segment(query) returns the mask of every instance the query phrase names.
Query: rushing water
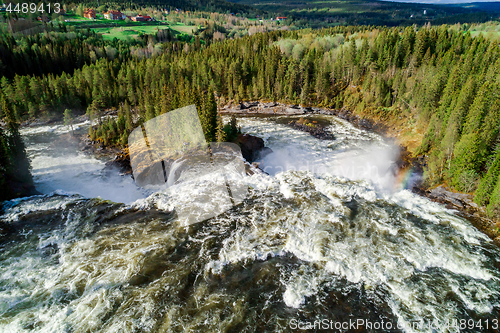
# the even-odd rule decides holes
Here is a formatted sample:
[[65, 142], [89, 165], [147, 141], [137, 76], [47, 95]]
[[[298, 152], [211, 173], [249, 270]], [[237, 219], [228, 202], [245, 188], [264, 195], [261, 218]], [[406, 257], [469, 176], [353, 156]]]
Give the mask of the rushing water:
[[[317, 117], [316, 121], [329, 123], [336, 140], [322, 141], [286, 126], [286, 119], [247, 118], [241, 120], [243, 131], [260, 135], [275, 152], [265, 157], [261, 164], [268, 174], [258, 173], [240, 180], [249, 186], [248, 196], [242, 203], [216, 217], [188, 226], [181, 224], [172, 208], [179, 202], [198, 210], [200, 203], [190, 200], [197, 188], [182, 188], [175, 191], [137, 189], [130, 177], [103, 171], [104, 161], [83, 154], [70, 145], [62, 147], [52, 143], [67, 131], [63, 125], [24, 130], [37, 187], [44, 195], [5, 202], [0, 220], [10, 228], [0, 239], [0, 332], [286, 332], [319, 321], [331, 331], [495, 332], [495, 322], [500, 316], [500, 251], [468, 222], [442, 206], [412, 193], [399, 184], [392, 165], [396, 149], [374, 134], [361, 130], [333, 117]], [[358, 322], [357, 330], [350, 326], [335, 331], [338, 324]], [[443, 325], [455, 321], [458, 326], [430, 328], [428, 324]]]

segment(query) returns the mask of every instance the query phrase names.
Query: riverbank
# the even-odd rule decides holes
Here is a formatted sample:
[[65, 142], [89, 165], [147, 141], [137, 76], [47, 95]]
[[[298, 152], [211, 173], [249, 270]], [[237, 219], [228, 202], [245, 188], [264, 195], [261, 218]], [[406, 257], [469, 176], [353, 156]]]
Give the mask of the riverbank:
[[[416, 170], [422, 175], [427, 162], [425, 154], [417, 156], [415, 152], [420, 145], [423, 135], [419, 133], [416, 124], [409, 124], [408, 120], [400, 117], [396, 120], [388, 121], [381, 120], [380, 117], [371, 117], [367, 115], [360, 116], [355, 114], [348, 108], [333, 111], [333, 114], [352, 123], [356, 126], [373, 131], [387, 138], [395, 139], [401, 147], [401, 153], [397, 163], [401, 173], [411, 169]], [[478, 206], [474, 201], [474, 196], [470, 194], [457, 192], [443, 184], [432, 187], [428, 187], [422, 182], [417, 182], [411, 189], [412, 192], [426, 197], [435, 202], [441, 203], [448, 208], [456, 211], [458, 215], [463, 217], [470, 221], [473, 225], [487, 235], [498, 246], [500, 246], [500, 219], [493, 219], [489, 218], [484, 207]]]

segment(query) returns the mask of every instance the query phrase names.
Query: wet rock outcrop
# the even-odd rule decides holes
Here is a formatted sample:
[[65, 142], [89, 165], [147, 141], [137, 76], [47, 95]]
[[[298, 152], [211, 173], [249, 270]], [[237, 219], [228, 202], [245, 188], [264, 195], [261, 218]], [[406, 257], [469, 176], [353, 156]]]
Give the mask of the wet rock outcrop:
[[[263, 157], [272, 152], [271, 148], [265, 147], [264, 139], [248, 134], [239, 134], [234, 142], [240, 146], [242, 153], [242, 155], [247, 162], [251, 163]], [[112, 152], [116, 154], [114, 159], [106, 163], [105, 170], [112, 170], [110, 169], [118, 170], [123, 175], [132, 175], [132, 169], [130, 160], [130, 156], [127, 149], [117, 152]], [[89, 150], [93, 150], [90, 147]]]
[[130, 160], [130, 156], [127, 149], [115, 155], [114, 160], [110, 161], [105, 164], [107, 169], [112, 168], [114, 168], [118, 170], [121, 174], [126, 175], [131, 175], [132, 173], [132, 169]]
[[500, 222], [488, 218], [483, 208], [478, 206], [473, 200], [473, 195], [469, 194], [454, 192], [443, 185], [431, 189], [427, 189], [420, 187], [414, 189], [413, 191], [420, 195], [425, 196], [434, 201], [445, 205], [447, 208], [455, 210], [458, 215], [463, 217], [470, 221], [474, 226], [491, 238], [496, 245], [500, 247], [500, 237], [498, 231], [500, 228]]
[[[1, 192], [0, 201], [4, 200], [8, 200], [16, 198], [33, 196], [34, 195], [40, 195], [41, 193], [37, 191], [33, 183], [21, 180], [9, 178], [7, 178], [3, 181], [5, 181], [4, 187], [6, 190], [3, 194]], [[0, 177], [4, 177], [4, 175], [0, 173]]]
[[442, 203], [446, 205], [451, 206], [462, 209], [468, 207], [466, 206], [471, 206], [475, 208], [479, 208], [478, 205], [473, 202], [473, 196], [469, 194], [460, 193], [456, 193], [451, 191], [447, 189], [442, 185], [428, 191], [428, 196], [438, 202]]
[[295, 129], [305, 132], [310, 134], [316, 138], [323, 140], [334, 140], [336, 137], [322, 126], [314, 121], [310, 121], [306, 119], [301, 118], [297, 121], [293, 120], [288, 123], [288, 125]]
[[252, 135], [246, 134], [239, 134], [235, 142], [237, 144], [241, 147], [242, 155], [250, 164], [260, 158], [262, 158], [272, 152], [271, 148], [265, 147], [263, 139]]
[[243, 102], [235, 104], [230, 103], [218, 110], [222, 114], [254, 115], [300, 115], [313, 112], [313, 108], [304, 107], [297, 105], [289, 105], [281, 103], [275, 102], [265, 102], [254, 101], [250, 102]]

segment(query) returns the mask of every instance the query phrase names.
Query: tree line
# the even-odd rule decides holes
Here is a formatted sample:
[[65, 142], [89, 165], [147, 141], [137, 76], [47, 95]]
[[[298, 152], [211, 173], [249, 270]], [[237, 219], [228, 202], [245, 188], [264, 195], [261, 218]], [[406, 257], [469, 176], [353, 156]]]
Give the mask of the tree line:
[[264, 12], [252, 6], [245, 5], [223, 0], [200, 0], [196, 1], [192, 0], [167, 0], [157, 1], [153, 0], [135, 1], [127, 1], [123, 2], [100, 0], [102, 1], [84, 0], [77, 3], [70, 3], [66, 4], [67, 8], [71, 9], [77, 6], [82, 6], [94, 8], [101, 12], [111, 9], [120, 10], [139, 10], [145, 7], [157, 9], [166, 9], [171, 10], [180, 9], [186, 11], [200, 11], [228, 13], [255, 14], [255, 13], [260, 14]]
[[[460, 191], [476, 192], [476, 202], [487, 207], [490, 214], [497, 215], [500, 204], [499, 72], [500, 68], [500, 51], [497, 44], [480, 36], [474, 38], [467, 32], [451, 30], [449, 26], [409, 28], [338, 27], [313, 31], [275, 31], [207, 45], [187, 44], [181, 48], [173, 42], [165, 44], [161, 54], [147, 59], [130, 58], [125, 61], [102, 59], [74, 71], [72, 75], [18, 76], [9, 81], [2, 79], [2, 90], [12, 104], [19, 119], [51, 113], [61, 113], [67, 108], [100, 110], [121, 105], [123, 117], [94, 135], [101, 139], [104, 132], [115, 132], [113, 142], [124, 142], [124, 133], [128, 132], [127, 118], [140, 122], [196, 101], [207, 104], [213, 94], [219, 97], [219, 101], [272, 100], [296, 104], [327, 106], [336, 108], [349, 107], [360, 113], [370, 113], [382, 117], [405, 117], [426, 135], [417, 153], [429, 156], [424, 178], [430, 184], [446, 182]], [[217, 119], [208, 117], [206, 122], [216, 123]], [[213, 130], [205, 132], [212, 136]]]
[[[126, 61], [130, 58], [139, 55], [149, 57], [152, 53], [150, 49], [161, 42], [195, 42], [196, 37], [176, 34], [170, 29], [163, 29], [152, 35], [144, 34], [138, 38], [125, 41], [116, 38], [112, 40], [104, 40], [102, 36], [89, 29], [77, 29], [61, 24], [56, 26], [47, 25], [47, 31], [30, 36], [16, 36], [6, 33], [0, 34], [0, 77], [12, 79], [16, 76], [39, 76], [51, 74], [59, 75], [63, 73], [72, 74], [75, 69], [80, 69], [85, 65], [89, 65], [102, 58], [113, 60]], [[208, 26], [203, 33], [203, 37], [212, 37], [214, 30], [214, 26]]]
[[19, 187], [23, 184], [33, 184], [31, 173], [30, 162], [27, 156], [24, 143], [19, 132], [19, 125], [9, 104], [3, 93], [0, 91], [0, 104], [6, 125], [5, 129], [0, 126], [0, 201], [10, 199], [19, 195]]

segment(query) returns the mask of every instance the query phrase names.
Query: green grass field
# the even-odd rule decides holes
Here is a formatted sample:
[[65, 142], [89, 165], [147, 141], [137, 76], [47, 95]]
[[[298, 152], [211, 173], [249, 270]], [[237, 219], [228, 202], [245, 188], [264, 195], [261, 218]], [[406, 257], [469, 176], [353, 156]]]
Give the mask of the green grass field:
[[[485, 38], [493, 40], [500, 40], [500, 21], [492, 21], [484, 23], [467, 25], [460, 26], [462, 25], [450, 25], [451, 30], [458, 31], [460, 30], [464, 32], [469, 31], [472, 37], [482, 36]], [[466, 29], [464, 30], [464, 26]]]
[[469, 32], [470, 31], [472, 36], [477, 36], [481, 35], [487, 38], [494, 40], [499, 40], [500, 38], [500, 22], [496, 21], [492, 21], [492, 22], [483, 23], [483, 24], [474, 25], [469, 28]]
[[178, 24], [174, 24], [170, 26], [172, 29], [180, 33], [189, 34], [191, 34], [196, 30], [197, 26]]
[[112, 40], [114, 38], [125, 40], [128, 38], [136, 38], [140, 33], [147, 34], [155, 34], [158, 30], [170, 28], [174, 31], [174, 33], [192, 34], [197, 27], [196, 26], [176, 25], [166, 25], [164, 24], [155, 26], [151, 25], [133, 26], [104, 27], [95, 28], [91, 29], [97, 33], [102, 34], [104, 39], [108, 40]]
[[147, 34], [152, 34], [156, 33], [160, 29], [165, 29], [169, 27], [166, 24], [161, 26], [133, 26], [115, 27], [97, 28], [91, 29], [96, 32], [102, 34], [104, 39], [112, 40], [114, 38], [120, 39], [124, 40], [131, 37], [133, 38], [137, 37], [140, 33]]

